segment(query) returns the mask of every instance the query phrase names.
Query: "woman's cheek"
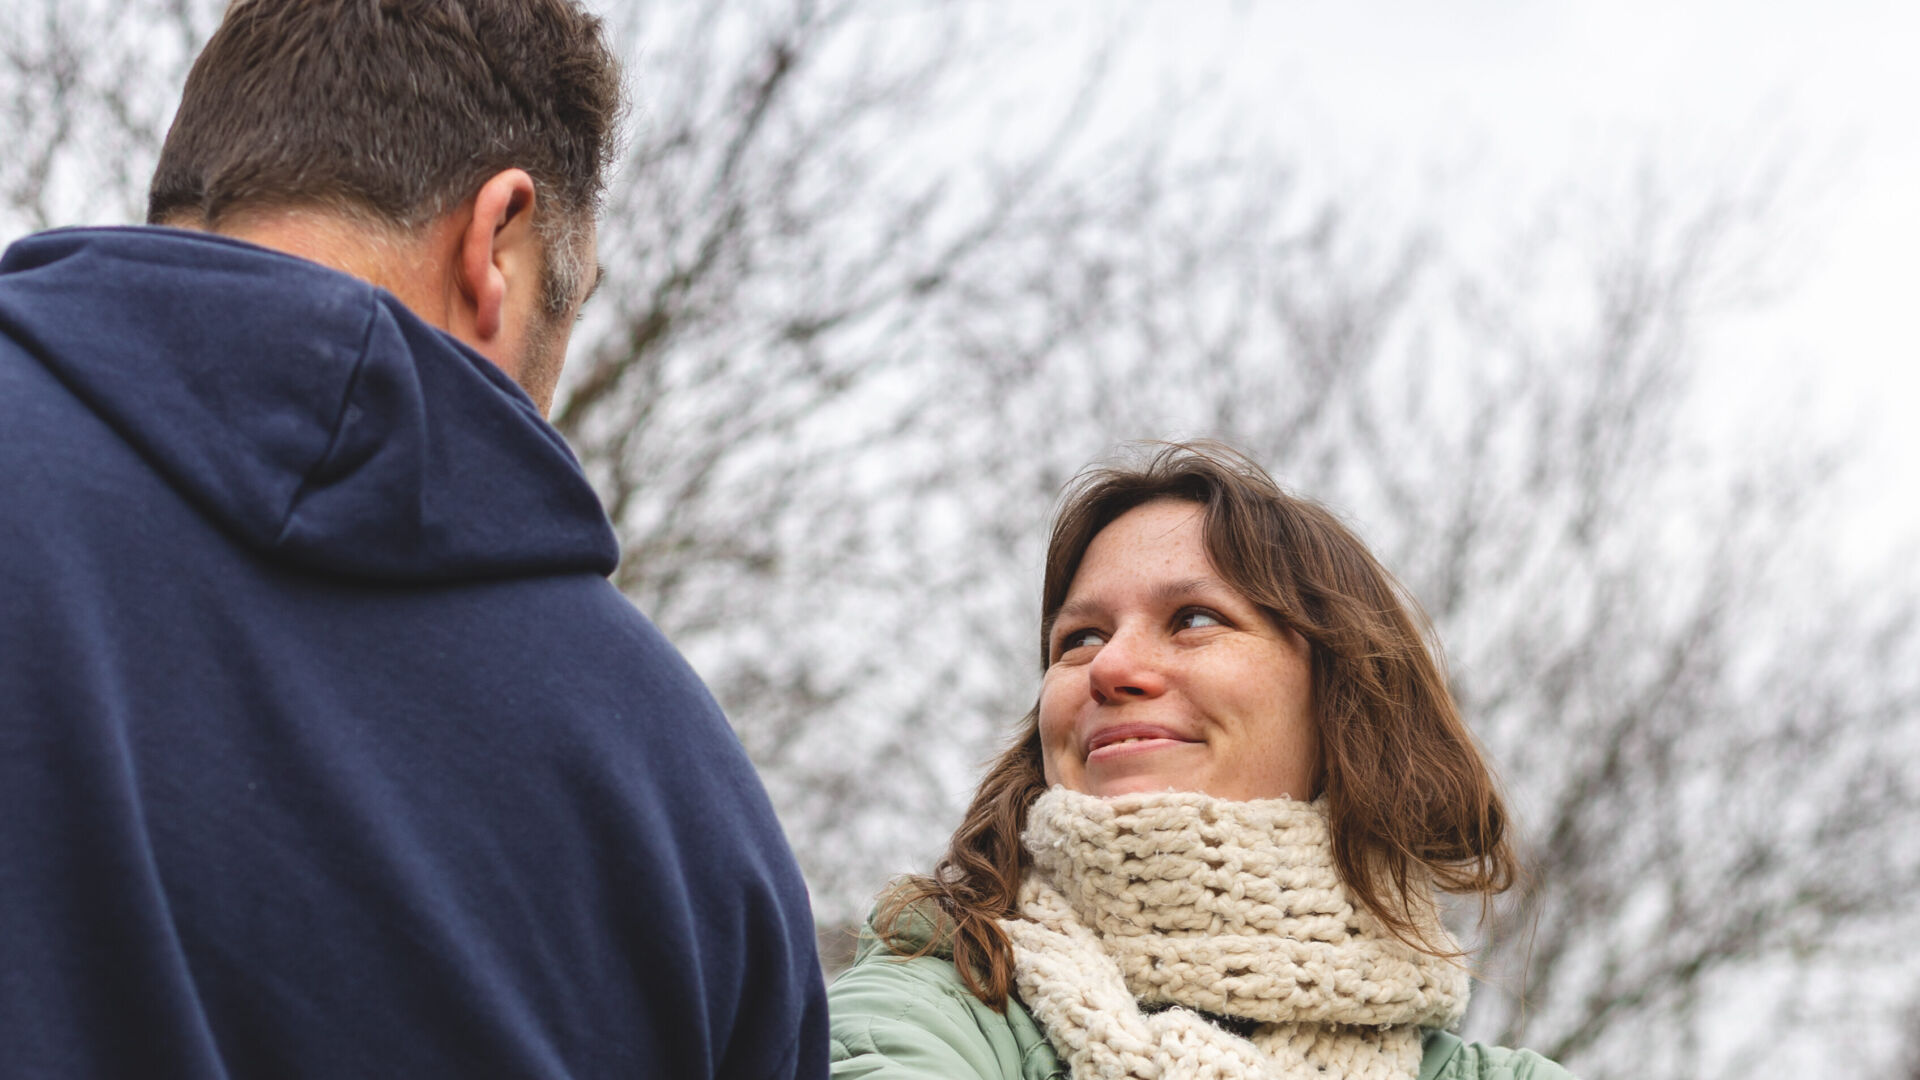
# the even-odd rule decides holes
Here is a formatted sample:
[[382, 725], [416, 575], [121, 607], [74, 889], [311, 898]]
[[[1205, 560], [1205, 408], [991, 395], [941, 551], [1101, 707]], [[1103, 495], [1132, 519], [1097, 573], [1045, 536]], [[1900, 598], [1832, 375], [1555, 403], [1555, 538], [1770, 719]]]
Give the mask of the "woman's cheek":
[[1039, 714], [1039, 733], [1042, 745], [1043, 775], [1049, 786], [1062, 783], [1062, 770], [1068, 765], [1065, 756], [1070, 750], [1072, 731], [1072, 712], [1064, 695], [1071, 689], [1063, 683], [1071, 681], [1069, 673], [1057, 667], [1049, 670], [1043, 683]]

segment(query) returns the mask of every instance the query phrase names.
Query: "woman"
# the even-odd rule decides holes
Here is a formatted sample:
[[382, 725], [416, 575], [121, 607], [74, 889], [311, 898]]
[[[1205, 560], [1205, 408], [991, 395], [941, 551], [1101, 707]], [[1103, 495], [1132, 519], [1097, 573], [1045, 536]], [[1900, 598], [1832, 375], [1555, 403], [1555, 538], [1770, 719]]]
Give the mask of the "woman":
[[831, 989], [836, 1076], [1014, 1078], [1407, 1078], [1564, 1080], [1562, 1069], [1532, 1053], [1468, 1045], [1445, 1032], [1465, 1011], [1469, 977], [1434, 908], [1433, 889], [1491, 897], [1517, 876], [1502, 800], [1456, 711], [1412, 604], [1352, 533], [1320, 506], [1284, 495], [1259, 467], [1215, 445], [1171, 445], [1140, 468], [1103, 468], [1082, 475], [1058, 516], [1047, 556], [1041, 632], [1044, 686], [1014, 745], [993, 764], [933, 876], [906, 879], [884, 897], [857, 960]]

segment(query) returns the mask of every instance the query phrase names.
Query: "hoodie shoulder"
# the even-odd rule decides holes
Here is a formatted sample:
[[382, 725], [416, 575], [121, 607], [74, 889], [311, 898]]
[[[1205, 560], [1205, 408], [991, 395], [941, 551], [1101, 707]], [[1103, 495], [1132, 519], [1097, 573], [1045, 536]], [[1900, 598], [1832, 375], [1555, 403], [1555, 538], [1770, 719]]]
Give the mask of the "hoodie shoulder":
[[42, 368], [181, 495], [256, 553], [306, 569], [384, 580], [444, 581], [581, 571], [609, 574], [619, 556], [611, 528], [575, 457], [526, 396], [493, 364], [415, 316], [390, 294], [329, 268], [223, 237], [163, 229], [79, 229], [42, 234], [13, 244], [0, 264], [0, 335]]

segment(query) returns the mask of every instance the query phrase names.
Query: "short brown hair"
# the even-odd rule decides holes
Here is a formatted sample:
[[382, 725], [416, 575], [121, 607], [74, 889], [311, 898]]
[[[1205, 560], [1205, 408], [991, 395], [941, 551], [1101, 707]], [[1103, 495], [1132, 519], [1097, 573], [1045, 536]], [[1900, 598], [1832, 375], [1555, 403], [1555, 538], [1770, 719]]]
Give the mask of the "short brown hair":
[[158, 224], [187, 217], [209, 228], [236, 210], [317, 205], [409, 229], [435, 219], [468, 198], [490, 175], [514, 166], [528, 171], [548, 212], [540, 215], [549, 236], [596, 209], [616, 147], [621, 100], [620, 70], [603, 37], [601, 22], [572, 0], [235, 0], [191, 70], [149, 191], [148, 221]]
[[[1201, 505], [1209, 557], [1221, 575], [1279, 626], [1294, 629], [1308, 641], [1321, 757], [1317, 769], [1331, 822], [1334, 859], [1348, 890], [1391, 931], [1418, 947], [1441, 951], [1420, 937], [1418, 913], [1427, 880], [1447, 891], [1491, 896], [1512, 886], [1520, 867], [1506, 837], [1508, 815], [1491, 774], [1455, 707], [1423, 613], [1352, 531], [1320, 504], [1285, 493], [1258, 464], [1217, 443], [1165, 444], [1141, 465], [1091, 468], [1070, 486], [1055, 521], [1046, 559], [1040, 641], [1041, 668], [1048, 664], [1047, 636], [1088, 547], [1101, 530], [1132, 508], [1166, 498]], [[1003, 1008], [1013, 980], [1010, 945], [995, 920], [1013, 916], [1029, 859], [1019, 840], [1029, 806], [1045, 789], [1037, 707], [1024, 718], [1013, 744], [991, 765], [950, 845], [930, 876], [908, 878], [887, 895], [876, 922], [886, 935], [913, 906], [933, 902], [951, 924], [939, 935], [971, 992], [996, 1009]]]

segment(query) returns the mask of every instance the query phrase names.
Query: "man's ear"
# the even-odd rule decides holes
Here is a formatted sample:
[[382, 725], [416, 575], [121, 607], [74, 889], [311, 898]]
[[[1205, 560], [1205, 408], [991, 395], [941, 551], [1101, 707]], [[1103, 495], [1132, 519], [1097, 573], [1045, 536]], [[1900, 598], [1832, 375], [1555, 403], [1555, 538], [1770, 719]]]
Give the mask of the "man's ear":
[[509, 284], [520, 288], [537, 287], [541, 251], [533, 227], [536, 195], [533, 180], [527, 172], [516, 168], [496, 173], [481, 186], [474, 197], [473, 212], [459, 241], [459, 288], [473, 308], [474, 332], [483, 341], [492, 341], [502, 333]]

